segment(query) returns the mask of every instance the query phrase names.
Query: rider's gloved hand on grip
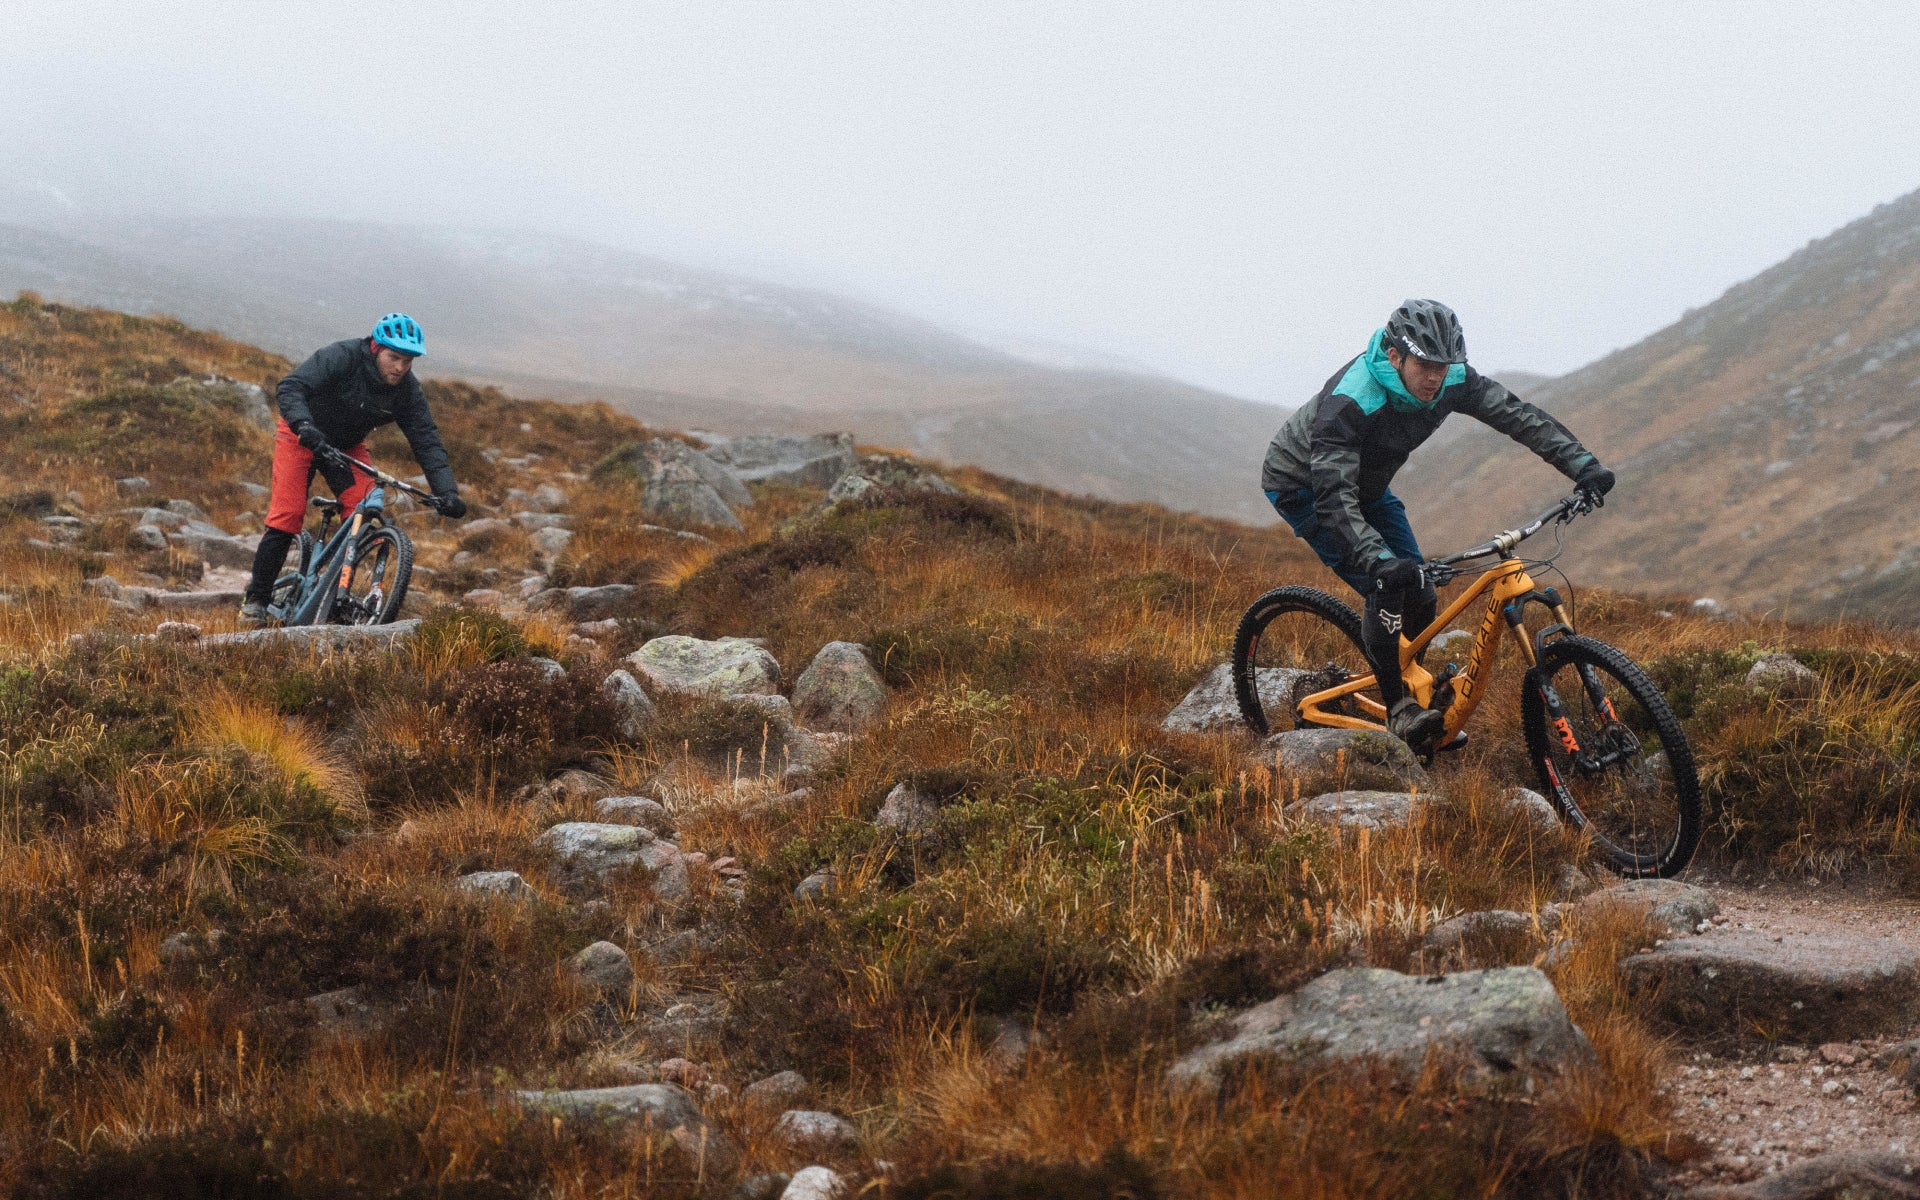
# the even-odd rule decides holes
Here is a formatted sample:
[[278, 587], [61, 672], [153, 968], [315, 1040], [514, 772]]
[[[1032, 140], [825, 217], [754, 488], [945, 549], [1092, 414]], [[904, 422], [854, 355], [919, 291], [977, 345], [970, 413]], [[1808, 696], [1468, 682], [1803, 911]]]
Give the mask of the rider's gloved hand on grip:
[[443, 516], [453, 519], [463, 518], [468, 512], [468, 507], [462, 498], [456, 493], [446, 493], [435, 496], [435, 506]]
[[311, 452], [317, 452], [328, 446], [327, 440], [320, 430], [311, 421], [302, 421], [292, 429], [300, 444]]
[[1575, 477], [1576, 486], [1583, 491], [1588, 492], [1597, 499], [1606, 495], [1614, 487], [1616, 480], [1615, 474], [1594, 460]]
[[1377, 591], [1407, 591], [1420, 588], [1423, 582], [1422, 565], [1418, 560], [1389, 556], [1375, 560], [1369, 569]]

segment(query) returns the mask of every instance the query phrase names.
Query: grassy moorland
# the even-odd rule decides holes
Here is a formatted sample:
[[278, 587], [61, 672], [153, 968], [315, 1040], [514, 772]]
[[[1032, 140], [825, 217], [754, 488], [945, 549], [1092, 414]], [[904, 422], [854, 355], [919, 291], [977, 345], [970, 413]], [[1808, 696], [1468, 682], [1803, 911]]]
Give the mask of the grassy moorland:
[[[1244, 763], [1244, 738], [1169, 736], [1160, 719], [1224, 652], [1241, 607], [1275, 582], [1326, 578], [1290, 541], [1267, 531], [1058, 494], [963, 470], [960, 497], [896, 495], [822, 514], [815, 492], [762, 490], [742, 532], [702, 545], [642, 530], [633, 485], [594, 464], [644, 431], [603, 408], [528, 402], [453, 384], [428, 389], [481, 516], [518, 488], [554, 480], [570, 493], [577, 537], [545, 573], [556, 582], [644, 585], [596, 655], [552, 615], [506, 616], [460, 604], [469, 587], [516, 584], [535, 560], [523, 533], [476, 538], [417, 512], [403, 519], [421, 544], [420, 637], [395, 653], [318, 656], [260, 645], [210, 650], [136, 637], [161, 617], [114, 609], [82, 581], [101, 572], [190, 580], [198, 565], [127, 547], [113, 478], [135, 472], [233, 527], [266, 471], [266, 435], [176, 379], [213, 372], [269, 385], [285, 362], [176, 324], [38, 303], [0, 305], [0, 592], [0, 998], [0, 1185], [22, 1196], [724, 1196], [748, 1173], [799, 1166], [734, 1099], [751, 1079], [796, 1067], [862, 1134], [841, 1167], [885, 1196], [1638, 1196], [1687, 1154], [1653, 1085], [1672, 1054], [1638, 1019], [1613, 973], [1617, 952], [1650, 936], [1636, 925], [1596, 930], [1547, 967], [1598, 1060], [1529, 1094], [1464, 1094], [1438, 1061], [1412, 1084], [1364, 1072], [1269, 1072], [1223, 1095], [1168, 1091], [1163, 1071], [1214, 1015], [1348, 963], [1418, 969], [1423, 931], [1461, 910], [1542, 908], [1578, 843], [1536, 834], [1493, 799], [1525, 776], [1511, 651], [1466, 753], [1438, 768], [1440, 799], [1408, 830], [1345, 841], [1281, 815], [1288, 784]], [[1581, 589], [1580, 624], [1649, 665], [1686, 720], [1710, 795], [1709, 859], [1755, 874], [1869, 872], [1919, 888], [1920, 639], [1884, 628], [1717, 621], [1645, 599]], [[830, 639], [871, 646], [892, 690], [885, 723], [837, 751], [798, 804], [754, 807], [771, 790], [737, 753], [759, 721], [721, 704], [666, 701], [644, 737], [626, 741], [597, 684], [616, 657], [663, 632], [763, 637], [790, 679]], [[692, 902], [670, 907], [635, 879], [586, 904], [550, 886], [536, 834], [590, 807], [526, 790], [572, 767], [668, 802], [689, 850], [736, 857], [750, 872], [742, 900], [696, 869]], [[512, 1088], [615, 1085], [672, 1054], [702, 1063], [716, 1083], [706, 1111], [744, 1154], [723, 1170], [661, 1136], [553, 1121], [515, 1106]], [[346, 986], [405, 1004], [367, 1037], [323, 1038], [289, 1005]], [[632, 949], [640, 977], [630, 996], [600, 999], [561, 968], [568, 955], [601, 938]], [[905, 779], [943, 803], [940, 837], [908, 840], [871, 824], [884, 794]], [[1741, 686], [1757, 654], [1787, 648], [1823, 676], [1814, 696], [1769, 702]], [[489, 903], [453, 887], [459, 873], [516, 869], [542, 894], [536, 904]], [[72, 548], [32, 548], [41, 494], [98, 522]], [[696, 1000], [719, 1021], [669, 1041], [650, 1018]], [[838, 884], [815, 904], [792, 900], [796, 883], [827, 866]], [[184, 929], [211, 949], [162, 957], [162, 942]], [[1034, 1035], [1024, 1057], [993, 1051], [1010, 1028]], [[400, 466], [405, 449], [386, 434], [375, 457]], [[1579, 580], [1579, 532], [1563, 565]]]

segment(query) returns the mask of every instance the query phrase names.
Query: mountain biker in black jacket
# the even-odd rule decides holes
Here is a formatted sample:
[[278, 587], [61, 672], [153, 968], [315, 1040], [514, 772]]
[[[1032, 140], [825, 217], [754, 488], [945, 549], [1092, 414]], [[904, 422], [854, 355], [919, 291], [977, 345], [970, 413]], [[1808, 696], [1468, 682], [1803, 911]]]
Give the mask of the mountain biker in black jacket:
[[275, 393], [281, 417], [277, 424], [268, 515], [241, 610], [242, 621], [257, 623], [267, 620], [272, 586], [283, 566], [291, 543], [302, 528], [313, 474], [318, 469], [341, 502], [351, 509], [372, 489], [371, 477], [315, 458], [325, 447], [336, 447], [352, 458], [366, 461], [365, 437], [381, 425], [397, 423], [422, 469], [442, 515], [458, 519], [466, 512], [442, 441], [422, 389], [411, 368], [413, 360], [424, 353], [424, 335], [416, 322], [405, 314], [395, 313], [382, 317], [369, 337], [347, 339], [321, 348], [281, 380]]
[[1611, 490], [1616, 477], [1559, 421], [1468, 366], [1463, 332], [1455, 312], [1434, 300], [1408, 300], [1375, 332], [1366, 351], [1342, 366], [1309, 403], [1293, 414], [1272, 440], [1262, 467], [1262, 490], [1296, 535], [1307, 541], [1326, 565], [1365, 597], [1364, 640], [1393, 734], [1422, 749], [1444, 729], [1444, 716], [1405, 694], [1399, 667], [1400, 636], [1424, 629], [1436, 616], [1438, 596], [1421, 571], [1423, 559], [1402, 504], [1388, 486], [1409, 455], [1455, 411], [1472, 416], [1530, 449], [1597, 499]]

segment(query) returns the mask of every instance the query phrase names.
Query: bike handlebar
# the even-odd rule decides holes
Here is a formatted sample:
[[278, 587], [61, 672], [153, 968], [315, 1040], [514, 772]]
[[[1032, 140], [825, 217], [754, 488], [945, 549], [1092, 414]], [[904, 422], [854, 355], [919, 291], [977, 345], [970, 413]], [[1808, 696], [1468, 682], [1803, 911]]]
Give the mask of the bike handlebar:
[[1497, 534], [1481, 545], [1448, 556], [1427, 560], [1426, 566], [1430, 582], [1443, 582], [1455, 573], [1450, 570], [1454, 565], [1475, 559], [1497, 555], [1503, 558], [1509, 557], [1518, 545], [1551, 522], [1565, 523], [1602, 505], [1601, 498], [1581, 488], [1561, 500], [1524, 526]]
[[336, 466], [344, 466], [368, 475], [383, 485], [397, 489], [418, 499], [436, 512], [440, 511], [440, 499], [433, 494], [415, 487], [383, 471], [369, 463], [356, 459], [332, 446], [325, 446], [315, 452], [315, 457], [322, 458]]

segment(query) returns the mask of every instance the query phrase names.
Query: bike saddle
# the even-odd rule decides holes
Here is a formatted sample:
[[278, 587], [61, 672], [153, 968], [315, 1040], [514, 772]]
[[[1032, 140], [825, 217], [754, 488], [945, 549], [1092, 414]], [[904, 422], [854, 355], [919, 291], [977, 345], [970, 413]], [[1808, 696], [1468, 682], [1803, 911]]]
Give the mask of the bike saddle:
[[310, 501], [311, 506], [317, 510], [339, 516], [344, 514], [344, 506], [341, 502], [320, 497], [313, 497]]

